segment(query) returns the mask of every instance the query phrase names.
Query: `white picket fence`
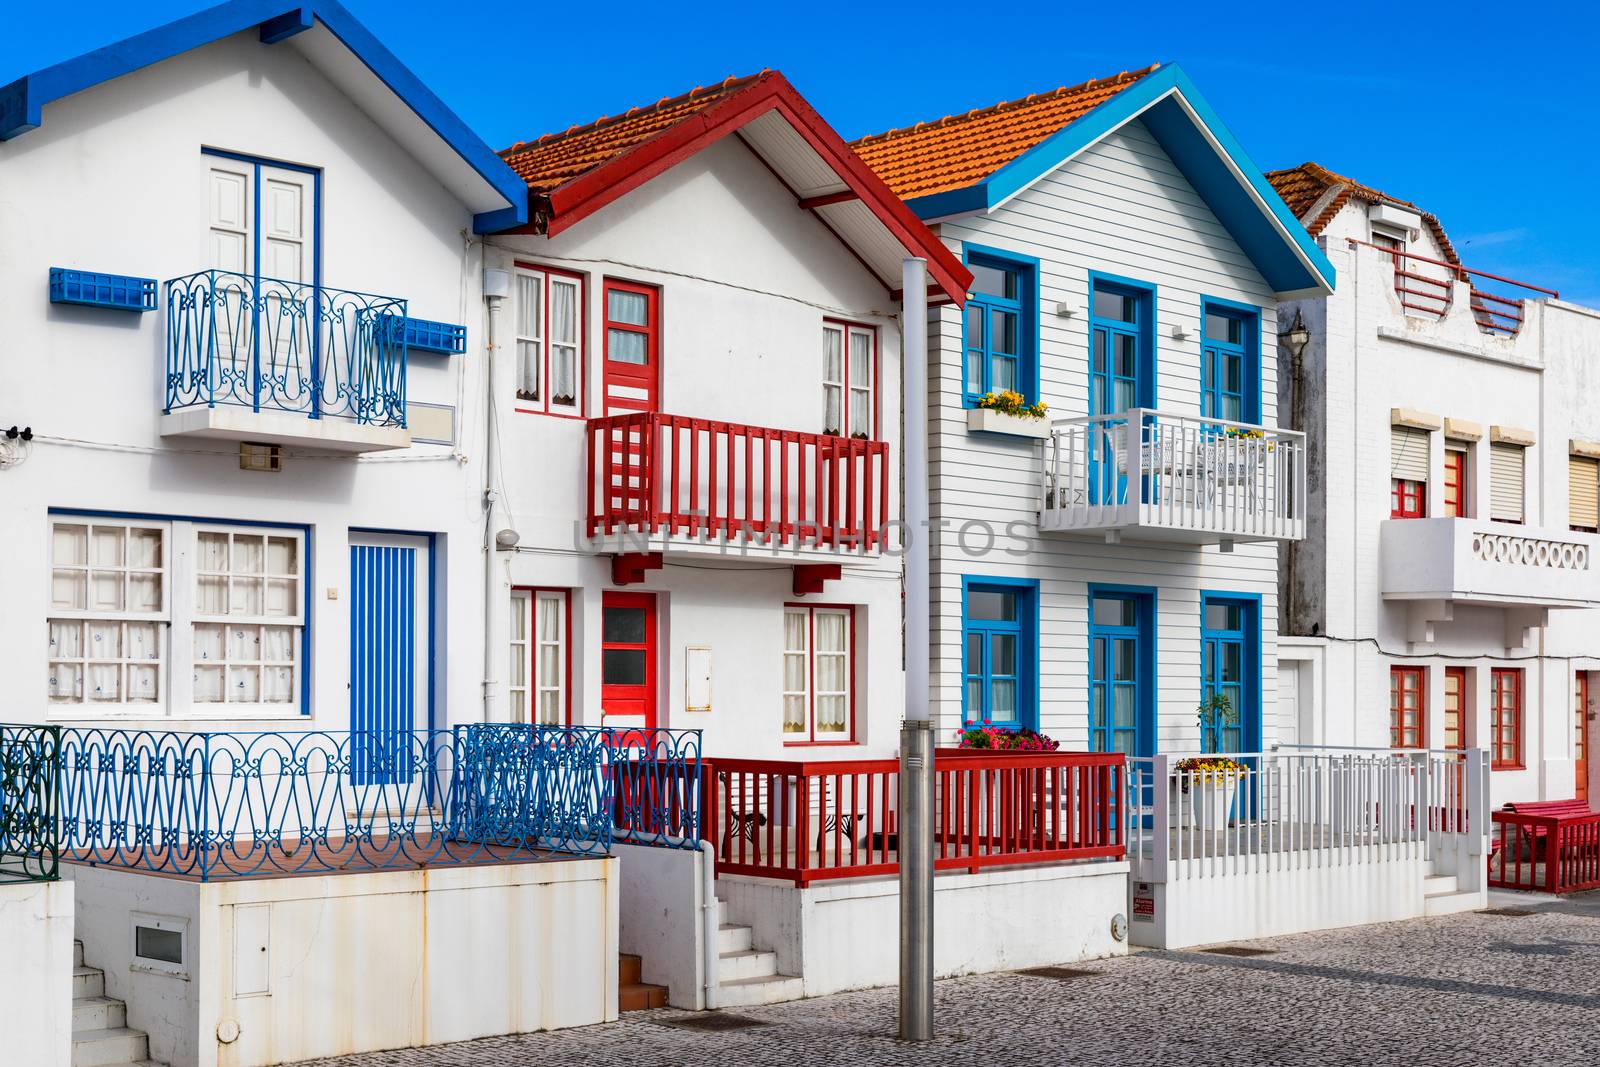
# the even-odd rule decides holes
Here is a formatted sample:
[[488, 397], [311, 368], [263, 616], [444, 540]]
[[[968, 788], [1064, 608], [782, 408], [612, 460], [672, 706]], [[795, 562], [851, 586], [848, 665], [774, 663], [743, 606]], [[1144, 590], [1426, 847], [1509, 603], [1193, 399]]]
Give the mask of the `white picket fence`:
[[1232, 775], [1182, 768], [1182, 756], [1168, 755], [1129, 759], [1128, 849], [1133, 880], [1166, 883], [1231, 875], [1432, 857], [1446, 837], [1488, 833], [1486, 762], [1481, 748], [1462, 751], [1410, 750], [1285, 751], [1226, 754], [1247, 769]]

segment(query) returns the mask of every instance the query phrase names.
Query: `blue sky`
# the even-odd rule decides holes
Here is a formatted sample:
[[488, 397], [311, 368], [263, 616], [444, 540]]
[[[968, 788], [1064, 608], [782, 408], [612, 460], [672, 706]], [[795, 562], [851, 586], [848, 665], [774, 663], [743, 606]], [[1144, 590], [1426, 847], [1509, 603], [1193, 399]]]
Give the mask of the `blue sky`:
[[[761, 67], [778, 67], [840, 132], [850, 138], [1155, 62], [1179, 61], [1264, 170], [1311, 159], [1438, 213], [1467, 265], [1559, 289], [1564, 297], [1600, 307], [1600, 212], [1593, 189], [1600, 166], [1600, 10], [1587, 5], [1347, 4], [1023, 4], [917, 2], [888, 8], [861, 2], [751, 5], [691, 4], [443, 4], [401, 0], [344, 0], [350, 9], [495, 148]], [[0, 46], [0, 82], [197, 10], [195, 0], [76, 0], [69, 4], [11, 4]]]

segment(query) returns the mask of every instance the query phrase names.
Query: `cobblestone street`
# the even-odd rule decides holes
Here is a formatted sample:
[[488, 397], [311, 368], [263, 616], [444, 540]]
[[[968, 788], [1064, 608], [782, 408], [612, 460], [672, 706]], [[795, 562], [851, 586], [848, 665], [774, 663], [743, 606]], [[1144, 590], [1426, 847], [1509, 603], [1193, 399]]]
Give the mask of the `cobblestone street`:
[[736, 1012], [763, 1025], [716, 1032], [673, 1025], [706, 1017], [670, 1009], [625, 1015], [617, 1024], [314, 1062], [317, 1067], [533, 1067], [537, 1065], [724, 1065], [963, 1064], [1354, 1064], [1359, 1063], [1592, 1065], [1600, 1061], [1600, 894], [1558, 903], [1496, 902], [1532, 914], [1478, 913], [1295, 936], [1246, 946], [1270, 950], [1264, 955], [1231, 955], [1201, 950], [1137, 952], [1128, 958], [1082, 964], [1064, 979], [1010, 973], [943, 981], [936, 986], [940, 1037], [929, 1047], [911, 1047], [894, 1040], [896, 991], [881, 989]]

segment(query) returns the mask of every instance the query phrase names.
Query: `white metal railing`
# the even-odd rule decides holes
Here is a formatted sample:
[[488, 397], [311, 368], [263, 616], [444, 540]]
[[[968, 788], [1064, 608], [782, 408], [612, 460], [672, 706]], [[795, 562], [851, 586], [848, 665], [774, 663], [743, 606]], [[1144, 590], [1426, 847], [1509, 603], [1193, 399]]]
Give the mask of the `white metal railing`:
[[1164, 882], [1280, 870], [1428, 858], [1452, 835], [1486, 835], [1488, 828], [1486, 763], [1482, 750], [1297, 750], [1226, 755], [1246, 768], [1230, 775], [1181, 767], [1183, 756], [1163, 755], [1128, 760], [1128, 853], [1134, 880]]
[[1250, 424], [1135, 408], [1115, 416], [1078, 417], [1056, 420], [1043, 450], [1040, 505], [1042, 530], [1086, 530], [1151, 527], [1193, 531], [1233, 539], [1296, 540], [1304, 537], [1306, 512], [1305, 441], [1303, 433]]

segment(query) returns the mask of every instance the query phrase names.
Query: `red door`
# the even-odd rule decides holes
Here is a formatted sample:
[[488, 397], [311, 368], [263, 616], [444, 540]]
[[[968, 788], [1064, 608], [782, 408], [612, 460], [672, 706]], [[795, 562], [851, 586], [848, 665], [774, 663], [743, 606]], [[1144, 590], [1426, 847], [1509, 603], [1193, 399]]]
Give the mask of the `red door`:
[[650, 593], [605, 592], [602, 599], [602, 687], [601, 691], [603, 726], [612, 727], [653, 729], [656, 725], [656, 696], [657, 628], [655, 595]]
[[608, 416], [658, 410], [660, 378], [659, 290], [649, 286], [607, 279], [605, 286], [604, 404]]
[[1576, 799], [1588, 801], [1588, 771], [1589, 729], [1591, 698], [1590, 673], [1580, 670], [1576, 675], [1575, 713]]

